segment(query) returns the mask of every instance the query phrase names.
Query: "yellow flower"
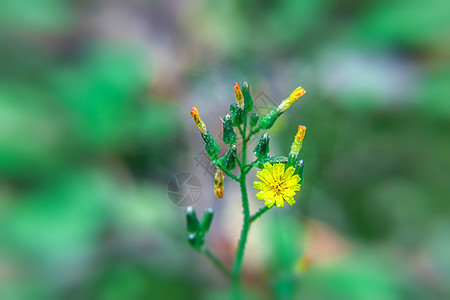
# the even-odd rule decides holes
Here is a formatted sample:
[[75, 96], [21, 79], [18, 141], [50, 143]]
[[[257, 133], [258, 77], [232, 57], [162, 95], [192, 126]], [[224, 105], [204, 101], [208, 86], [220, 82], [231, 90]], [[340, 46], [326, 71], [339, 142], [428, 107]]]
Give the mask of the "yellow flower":
[[300, 191], [300, 185], [299, 183], [300, 179], [299, 175], [294, 175], [295, 169], [291, 166], [285, 170], [285, 165], [281, 163], [271, 164], [265, 162], [263, 170], [257, 172], [256, 176], [263, 181], [255, 181], [253, 187], [262, 190], [256, 195], [259, 200], [264, 200], [266, 206], [270, 207], [275, 204], [279, 207], [283, 207], [285, 201], [292, 206], [295, 202], [294, 198], [296, 191]]

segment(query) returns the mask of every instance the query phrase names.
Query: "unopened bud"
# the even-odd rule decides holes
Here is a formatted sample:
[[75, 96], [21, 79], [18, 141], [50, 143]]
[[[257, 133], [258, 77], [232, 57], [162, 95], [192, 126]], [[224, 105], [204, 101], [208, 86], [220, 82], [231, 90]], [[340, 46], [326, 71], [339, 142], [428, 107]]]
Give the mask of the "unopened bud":
[[234, 103], [230, 105], [230, 111], [232, 116], [233, 126], [238, 126], [244, 123], [244, 112], [243, 108], [241, 108], [235, 103]]
[[253, 107], [253, 101], [250, 92], [249, 88], [249, 84], [247, 82], [243, 82], [242, 87], [242, 91], [244, 99], [245, 109], [245, 111], [250, 112], [252, 111]]
[[187, 231], [191, 233], [195, 233], [196, 232], [200, 229], [200, 225], [198, 220], [194, 209], [193, 206], [188, 206], [185, 211], [187, 227]]
[[250, 126], [253, 127], [256, 125], [259, 119], [259, 115], [256, 113], [255, 113], [251, 115], [250, 120]]
[[266, 133], [264, 133], [261, 137], [253, 152], [258, 159], [263, 159], [267, 157], [269, 152], [269, 146], [270, 136]]
[[219, 152], [219, 146], [210, 133], [207, 129], [206, 126], [200, 117], [198, 111], [196, 107], [191, 107], [191, 111], [190, 112], [193, 118], [196, 125], [199, 130], [204, 141], [205, 149], [207, 153], [211, 158], [213, 160], [217, 159], [217, 156]]
[[233, 123], [230, 115], [228, 114], [227, 114], [224, 119], [223, 122], [223, 140], [226, 145], [230, 146], [236, 143], [237, 139], [237, 136], [233, 128]]
[[299, 87], [293, 91], [290, 95], [289, 97], [282, 101], [282, 103], [276, 107], [275, 107], [264, 116], [260, 119], [259, 124], [262, 129], [267, 129], [271, 128], [278, 117], [302, 96], [307, 92], [301, 87]]
[[214, 210], [211, 208], [207, 208], [203, 213], [203, 215], [201, 225], [201, 231], [205, 233], [208, 232], [212, 222], [214, 214]]
[[222, 157], [219, 159], [216, 165], [218, 165], [222, 170], [229, 171], [235, 169], [236, 165], [237, 150], [236, 145], [233, 145], [233, 146], [229, 148], [228, 152]]

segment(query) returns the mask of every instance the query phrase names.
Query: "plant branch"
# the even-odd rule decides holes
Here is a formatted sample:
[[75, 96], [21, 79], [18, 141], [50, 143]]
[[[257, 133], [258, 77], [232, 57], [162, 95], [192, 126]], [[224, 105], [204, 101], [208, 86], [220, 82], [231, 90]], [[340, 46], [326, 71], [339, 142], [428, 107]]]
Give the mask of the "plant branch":
[[263, 214], [269, 210], [270, 210], [271, 207], [263, 206], [265, 207], [260, 208], [257, 212], [250, 216], [250, 220], [251, 224], [253, 222]]
[[245, 142], [248, 142], [252, 136], [253, 135], [257, 133], [261, 128], [260, 129], [259, 125], [258, 125], [254, 127], [251, 131], [247, 137], [246, 139], [245, 137]]
[[215, 256], [208, 248], [204, 247], [202, 250], [202, 251], [205, 255], [218, 270], [227, 278], [228, 278], [231, 276], [231, 272], [230, 271], [220, 260], [220, 259]]
[[235, 175], [229, 172], [230, 171], [223, 170], [224, 173], [229, 177], [237, 182], [239, 182], [240, 179]]

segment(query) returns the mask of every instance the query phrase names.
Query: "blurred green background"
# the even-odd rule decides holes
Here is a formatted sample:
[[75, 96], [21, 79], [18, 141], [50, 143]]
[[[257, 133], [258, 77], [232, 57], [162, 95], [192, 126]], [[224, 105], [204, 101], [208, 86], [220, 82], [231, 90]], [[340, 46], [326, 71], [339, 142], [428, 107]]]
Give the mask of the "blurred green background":
[[[308, 126], [302, 156], [305, 162], [305, 180], [295, 206], [270, 211], [253, 227], [245, 258], [244, 279], [248, 299], [450, 299], [450, 97], [450, 3], [443, 0], [364, 1], [294, 0], [281, 1], [229, 0], [114, 1], [8, 0], [0, 1], [0, 299], [227, 299], [229, 285], [207, 260], [187, 245], [183, 211], [168, 199], [167, 182], [180, 171], [195, 174], [202, 182], [202, 195], [196, 207], [199, 212], [211, 205], [217, 211], [207, 245], [229, 265], [238, 239], [241, 217], [238, 186], [226, 179], [224, 199], [213, 199], [212, 178], [201, 162], [202, 142], [189, 114], [190, 105], [197, 106], [210, 131], [219, 140], [222, 118], [234, 98], [233, 82], [247, 80], [260, 108], [268, 101], [278, 103], [300, 84], [309, 92], [285, 114], [270, 131], [272, 138], [271, 152], [275, 155], [286, 154], [299, 123]], [[261, 206], [251, 190], [251, 211]]]

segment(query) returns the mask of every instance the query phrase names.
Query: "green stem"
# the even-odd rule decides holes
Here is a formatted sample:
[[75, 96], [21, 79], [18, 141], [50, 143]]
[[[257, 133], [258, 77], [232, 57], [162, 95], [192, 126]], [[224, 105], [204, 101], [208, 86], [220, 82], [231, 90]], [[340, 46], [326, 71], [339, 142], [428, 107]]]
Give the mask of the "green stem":
[[224, 173], [231, 178], [236, 181], [239, 182], [240, 180], [238, 177], [228, 171], [224, 170], [223, 171]]
[[228, 269], [208, 248], [204, 247], [202, 250], [202, 251], [205, 255], [212, 263], [215, 267], [216, 266], [219, 271], [227, 278], [229, 278], [231, 275], [230, 271]]
[[250, 140], [251, 136], [257, 133], [258, 131], [259, 133], [260, 128], [258, 124], [257, 126], [252, 129], [247, 138], [244, 139], [246, 143], [247, 142]]
[[[241, 299], [241, 285], [240, 281], [241, 275], [242, 265], [245, 247], [250, 226], [250, 214], [248, 198], [247, 190], [246, 185], [246, 176], [245, 170], [241, 167], [239, 180], [241, 191], [243, 211], [243, 224], [236, 254], [235, 259], [232, 270], [232, 275], [233, 293], [235, 299]], [[244, 128], [241, 133], [243, 139], [241, 164], [244, 165], [246, 164], [246, 145], [245, 136], [247, 125], [247, 118], [245, 118]]]
[[250, 220], [251, 224], [253, 222], [263, 214], [269, 210], [271, 208], [269, 207], [265, 206], [262, 208], [260, 208], [257, 212], [252, 215], [251, 214]]

